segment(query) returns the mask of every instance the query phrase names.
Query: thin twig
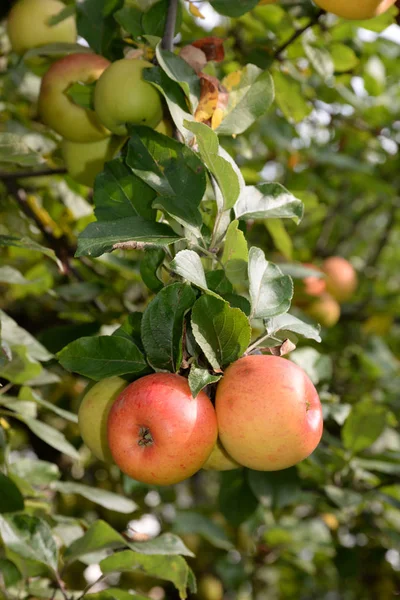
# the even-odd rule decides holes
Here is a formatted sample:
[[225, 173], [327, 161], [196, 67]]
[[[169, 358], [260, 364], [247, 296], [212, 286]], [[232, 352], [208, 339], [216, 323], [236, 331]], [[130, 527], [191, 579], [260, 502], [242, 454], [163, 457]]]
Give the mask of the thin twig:
[[299, 29], [295, 30], [289, 39], [284, 43], [274, 52], [273, 57], [276, 60], [282, 60], [281, 54], [296, 40], [306, 31], [318, 23], [321, 16], [325, 14], [326, 10], [320, 10], [315, 14], [305, 26]]
[[0, 180], [8, 181], [9, 180], [16, 180], [22, 178], [38, 177], [43, 176], [59, 175], [67, 173], [67, 170], [64, 168], [60, 168], [56, 169], [44, 169], [32, 171], [30, 170], [24, 170], [13, 172], [0, 172]]
[[173, 42], [175, 35], [175, 29], [177, 16], [178, 4], [178, 0], [169, 0], [169, 3], [167, 16], [164, 34], [162, 42], [162, 48], [171, 52], [173, 51]]

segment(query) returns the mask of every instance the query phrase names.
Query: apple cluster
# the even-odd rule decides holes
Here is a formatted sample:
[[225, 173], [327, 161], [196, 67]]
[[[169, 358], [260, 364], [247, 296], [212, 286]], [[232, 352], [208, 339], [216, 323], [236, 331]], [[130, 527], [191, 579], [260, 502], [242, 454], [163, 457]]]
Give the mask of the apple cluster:
[[[160, 96], [154, 87], [142, 79], [143, 69], [153, 67], [150, 62], [139, 59], [122, 59], [112, 62], [90, 51], [69, 54], [53, 63], [42, 79], [39, 100], [39, 114], [43, 122], [62, 137], [61, 149], [67, 170], [71, 177], [83, 185], [92, 186], [96, 175], [103, 170], [105, 162], [112, 159], [124, 144], [127, 134], [126, 124], [146, 125], [153, 128], [158, 126], [163, 134], [166, 127], [163, 123], [163, 109]], [[7, 25], [9, 38], [14, 51], [21, 55], [31, 48], [51, 43], [60, 42], [75, 43], [77, 36], [75, 20], [72, 16], [55, 25], [49, 25], [49, 19], [59, 14], [65, 5], [58, 0], [19, 0], [11, 10]], [[93, 97], [93, 109], [76, 104], [68, 92], [72, 85], [77, 84], [95, 85]]]
[[124, 378], [114, 377], [102, 380], [88, 390], [81, 403], [78, 417], [81, 436], [96, 458], [109, 463], [116, 463], [123, 472], [137, 481], [158, 485], [170, 485], [185, 480], [200, 469], [227, 470], [243, 467], [263, 471], [274, 471], [291, 467], [309, 456], [317, 446], [322, 436], [323, 425], [321, 405], [317, 391], [307, 375], [300, 367], [283, 357], [260, 355], [247, 355], [231, 364], [216, 387], [214, 404], [203, 389], [194, 399], [187, 378], [174, 373], [154, 373], [140, 378], [128, 385]]
[[322, 273], [322, 277], [309, 276], [303, 279], [301, 288], [298, 290], [297, 305], [300, 307], [310, 316], [326, 327], [333, 327], [339, 320], [341, 313], [341, 309], [340, 304], [349, 300], [353, 295], [357, 288], [357, 274], [350, 262], [343, 258], [338, 256], [332, 256], [324, 261], [320, 268], [308, 263], [304, 265]]

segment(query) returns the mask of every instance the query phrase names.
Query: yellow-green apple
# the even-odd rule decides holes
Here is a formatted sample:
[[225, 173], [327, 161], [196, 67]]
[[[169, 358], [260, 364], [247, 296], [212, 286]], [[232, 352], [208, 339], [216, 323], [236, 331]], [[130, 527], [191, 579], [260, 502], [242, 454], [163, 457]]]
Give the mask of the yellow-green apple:
[[322, 265], [322, 269], [326, 276], [327, 291], [337, 300], [341, 302], [348, 300], [354, 293], [357, 287], [357, 275], [355, 270], [349, 261], [341, 257], [334, 256], [325, 260]]
[[173, 133], [173, 125], [170, 119], [164, 117], [155, 128], [155, 132], [156, 131], [167, 136], [172, 137]]
[[67, 171], [73, 179], [82, 184], [91, 187], [93, 186], [96, 175], [104, 169], [105, 162], [111, 160], [122, 146], [126, 138], [111, 136], [95, 142], [81, 143], [63, 139], [61, 145], [61, 149]]
[[223, 600], [224, 594], [224, 589], [222, 583], [218, 578], [213, 575], [209, 574], [204, 574], [200, 579], [198, 583], [198, 587], [197, 594], [199, 600]]
[[107, 439], [107, 422], [109, 413], [112, 405], [121, 392], [128, 386], [128, 382], [118, 377], [111, 377], [100, 381], [91, 386], [83, 398], [78, 411], [78, 422], [81, 436], [85, 444], [98, 459], [109, 463], [113, 462]]
[[233, 459], [229, 455], [224, 448], [221, 443], [219, 438], [207, 460], [203, 465], [202, 468], [206, 470], [214, 470], [221, 471], [232, 470], [238, 468], [242, 466]]
[[129, 59], [125, 58], [114, 62], [106, 69], [97, 82], [94, 95], [94, 105], [96, 113], [104, 126], [117, 135], [127, 135], [126, 124], [141, 125], [146, 125], [153, 128], [157, 126], [163, 117], [162, 105], [159, 93], [153, 86], [142, 78], [143, 69], [153, 67], [152, 63], [139, 59]]
[[346, 19], [355, 20], [362, 20], [372, 18], [388, 10], [397, 0], [315, 0], [315, 4], [329, 12]]
[[110, 63], [106, 58], [92, 53], [76, 53], [64, 57], [52, 64], [42, 80], [39, 99], [39, 112], [43, 122], [66, 139], [81, 143], [97, 141], [111, 135], [100, 122], [95, 112], [84, 108], [77, 104], [68, 96], [67, 91], [71, 85], [78, 82], [88, 84], [95, 82]]
[[19, 0], [12, 8], [9, 14], [7, 24], [7, 31], [13, 51], [22, 55], [29, 49], [52, 43], [60, 42], [75, 43], [77, 36], [75, 19], [72, 15], [54, 26], [49, 25], [49, 19], [59, 13], [65, 8], [65, 4], [58, 0]]
[[219, 433], [222, 444], [229, 454], [242, 465], [255, 470], [272, 471], [288, 468], [303, 460], [313, 452], [321, 439], [323, 426], [321, 405], [317, 391], [306, 373], [299, 367], [285, 358], [275, 356], [249, 355], [238, 360], [229, 366], [217, 387], [216, 398], [216, 409]]
[[172, 373], [155, 373], [141, 378], [129, 385], [120, 395], [111, 408], [108, 419], [108, 442], [114, 460], [121, 470], [133, 479], [150, 484], [169, 485], [177, 483], [189, 477], [199, 470], [208, 458], [217, 439], [217, 423], [214, 407], [205, 392], [201, 392], [193, 398], [186, 378]]
[[340, 306], [336, 299], [334, 299], [330, 294], [326, 293], [321, 296], [322, 297], [317, 298], [304, 308], [305, 312], [319, 323], [325, 327], [332, 327], [339, 321], [341, 312]]

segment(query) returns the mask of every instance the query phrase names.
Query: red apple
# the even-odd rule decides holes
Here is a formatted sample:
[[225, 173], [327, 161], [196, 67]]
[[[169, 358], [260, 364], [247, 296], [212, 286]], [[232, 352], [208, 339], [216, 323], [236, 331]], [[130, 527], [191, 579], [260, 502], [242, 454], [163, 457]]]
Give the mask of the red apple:
[[92, 53], [77, 53], [66, 56], [55, 62], [49, 69], [42, 79], [39, 101], [39, 112], [43, 122], [66, 139], [71, 141], [84, 143], [98, 141], [110, 135], [109, 131], [103, 127], [94, 111], [86, 109], [73, 102], [66, 92], [72, 84], [79, 82], [89, 84], [97, 80], [110, 63], [106, 58]]
[[[305, 294], [309, 296], [314, 296], [318, 297], [326, 291], [326, 281], [324, 277], [308, 276], [303, 279], [304, 289]], [[321, 271], [321, 269], [312, 264], [308, 263], [304, 263], [303, 267], [307, 267], [314, 270]]]
[[306, 373], [298, 366], [286, 359], [274, 356], [250, 355], [235, 362], [226, 369], [223, 379], [218, 384], [216, 395], [216, 409], [220, 440], [227, 452], [239, 463], [249, 468], [264, 471], [272, 471], [284, 469], [292, 466], [309, 456], [317, 446], [321, 438], [323, 428], [322, 411], [318, 393]]
[[186, 378], [171, 373], [156, 373], [141, 378], [128, 386], [117, 399], [111, 408], [108, 419], [108, 442], [114, 460], [121, 470], [133, 479], [150, 484], [169, 485], [177, 483], [191, 476], [201, 468], [211, 453], [218, 436], [216, 415], [212, 403], [204, 391], [193, 398]]
[[355, 270], [349, 261], [341, 257], [334, 256], [325, 260], [322, 266], [322, 269], [326, 275], [327, 290], [334, 298], [340, 302], [350, 299], [357, 287], [357, 275]]

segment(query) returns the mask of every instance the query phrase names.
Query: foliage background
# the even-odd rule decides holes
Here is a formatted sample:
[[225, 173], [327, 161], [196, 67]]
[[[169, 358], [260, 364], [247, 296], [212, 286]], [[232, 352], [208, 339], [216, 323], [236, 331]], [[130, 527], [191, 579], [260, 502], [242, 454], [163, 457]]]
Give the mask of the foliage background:
[[[129, 312], [144, 309], [152, 295], [140, 279], [140, 251], [119, 251], [93, 259], [73, 259], [76, 237], [93, 218], [92, 193], [63, 174], [16, 179], [14, 170], [36, 167], [40, 156], [53, 169], [62, 167], [56, 138], [36, 120], [37, 77], [29, 66], [10, 54], [3, 24], [1, 30], [0, 131], [21, 137], [21, 148], [11, 156], [8, 144], [0, 148], [1, 181], [0, 188], [0, 301], [2, 334], [0, 416], [0, 530], [3, 541], [0, 551], [0, 598], [77, 597], [100, 573], [98, 565], [109, 549], [123, 546], [99, 519], [122, 533], [130, 522], [128, 541], [137, 545], [144, 536], [161, 533], [181, 536], [159, 540], [157, 551], [147, 549], [142, 567], [147, 576], [133, 568], [109, 581], [115, 592], [99, 592], [95, 598], [136, 598], [132, 591], [156, 598], [169, 598], [182, 597], [192, 569], [199, 581], [211, 573], [223, 582], [225, 599], [388, 599], [400, 592], [400, 540], [399, 331], [400, 250], [398, 145], [400, 141], [400, 35], [395, 27], [396, 9], [366, 23], [345, 22], [326, 14], [281, 52], [277, 52], [297, 29], [316, 21], [316, 8], [309, 2], [256, 7], [235, 19], [221, 18], [208, 34], [183, 5], [180, 46], [210, 34], [224, 38], [225, 61], [207, 65], [207, 71], [221, 78], [250, 62], [271, 72], [276, 87], [272, 108], [240, 137], [221, 137], [221, 142], [240, 167], [247, 184], [278, 181], [304, 202], [306, 214], [300, 225], [284, 220], [259, 222], [246, 229], [248, 242], [259, 246], [273, 259], [310, 263], [337, 253], [351, 260], [360, 275], [358, 293], [343, 309], [339, 325], [322, 333], [322, 344], [302, 340], [291, 357], [308, 372], [322, 395], [326, 425], [322, 443], [310, 458], [288, 472], [259, 475], [243, 470], [220, 474], [201, 471], [188, 481], [170, 488], [154, 488], [137, 483], [96, 461], [80, 440], [75, 416], [87, 379], [67, 373], [53, 356], [68, 343], [82, 336], [111, 333]], [[113, 58], [119, 50], [119, 29], [111, 8], [104, 38], [86, 36], [92, 48]], [[68, 257], [69, 273], [61, 274], [54, 257], [36, 244]], [[94, 1], [85, 0], [80, 13], [81, 31], [85, 38], [85, 14], [95, 15]], [[98, 527], [91, 542], [81, 537], [91, 523]], [[6, 483], [5, 477], [13, 481], [17, 491]], [[177, 579], [167, 583], [174, 568]], [[208, 14], [208, 8], [199, 3], [199, 10]], [[149, 30], [158, 35], [150, 18]]]

